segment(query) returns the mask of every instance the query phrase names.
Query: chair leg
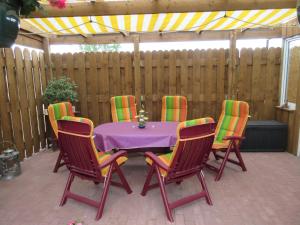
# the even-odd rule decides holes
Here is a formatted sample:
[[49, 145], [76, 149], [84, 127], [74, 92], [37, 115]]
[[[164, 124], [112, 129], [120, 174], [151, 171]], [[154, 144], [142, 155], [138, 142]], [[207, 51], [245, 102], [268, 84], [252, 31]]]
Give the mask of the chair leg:
[[179, 185], [181, 184], [183, 180], [179, 180], [181, 181], [176, 181], [176, 184]]
[[62, 157], [63, 157], [61, 150], [60, 152], [56, 162], [53, 172], [53, 173], [57, 173], [58, 170], [61, 166]]
[[234, 150], [237, 158], [238, 158], [239, 162], [240, 165], [243, 171], [247, 171], [247, 170], [241, 155], [240, 150], [237, 146]]
[[215, 179], [215, 181], [219, 181], [223, 173], [225, 165], [227, 161], [231, 151], [231, 145], [229, 145], [228, 149], [227, 149], [223, 160], [220, 167], [217, 175]]
[[154, 165], [151, 166], [149, 171], [145, 182], [141, 193], [142, 196], [145, 196], [148, 190], [148, 188], [150, 184], [152, 177], [154, 173]]
[[69, 173], [69, 175], [66, 186], [65, 185], [65, 189], [60, 203], [60, 206], [62, 206], [66, 203], [67, 199], [67, 194], [69, 191], [72, 183], [74, 179], [74, 175], [71, 173]]
[[165, 185], [163, 180], [160, 174], [159, 168], [156, 165], [155, 168], [156, 172], [159, 185], [165, 208], [168, 219], [170, 222], [174, 222], [174, 221], [171, 210], [169, 204], [168, 199], [166, 194]]
[[118, 166], [116, 162], [115, 169], [116, 167], [116, 172], [117, 172], [120, 178], [121, 182], [123, 185], [128, 194], [132, 193], [132, 191], [124, 175], [119, 166], [119, 164]]
[[197, 174], [197, 176], [201, 184], [202, 188], [204, 191], [206, 195], [205, 196], [206, 200], [209, 205], [213, 205], [210, 195], [207, 188], [204, 176], [203, 171], [199, 171], [201, 172]]
[[219, 158], [216, 152], [214, 151], [212, 151], [215, 159], [216, 160], [220, 159]]
[[107, 196], [108, 193], [111, 180], [112, 174], [113, 169], [114, 165], [111, 165], [108, 172], [107, 176], [104, 182], [104, 188], [99, 205], [99, 206], [96, 217], [95, 219], [98, 220], [102, 217], [104, 207]]

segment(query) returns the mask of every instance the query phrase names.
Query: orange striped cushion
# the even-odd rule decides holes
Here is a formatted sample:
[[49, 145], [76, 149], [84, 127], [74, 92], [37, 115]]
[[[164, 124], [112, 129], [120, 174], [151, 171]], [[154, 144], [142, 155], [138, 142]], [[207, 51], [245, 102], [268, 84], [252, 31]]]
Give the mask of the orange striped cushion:
[[164, 96], [162, 100], [162, 110], [161, 121], [170, 121], [181, 122], [186, 120], [187, 114], [187, 100], [185, 96]]
[[111, 98], [111, 110], [113, 122], [126, 122], [137, 121], [136, 117], [137, 113], [136, 108], [135, 97], [130, 95], [128, 96], [116, 96]]
[[57, 120], [61, 119], [64, 116], [74, 116], [74, 114], [72, 110], [72, 104], [69, 102], [60, 102], [62, 103], [50, 104], [48, 107], [48, 114], [51, 125], [56, 137], [58, 136], [58, 131]]
[[223, 103], [221, 116], [220, 116], [216, 130], [216, 135], [215, 140], [213, 146], [214, 149], [221, 149], [226, 148], [228, 147], [229, 141], [225, 141], [222, 139], [226, 136], [242, 136], [247, 122], [248, 121], [249, 111], [249, 106], [247, 102], [230, 100], [225, 100]]

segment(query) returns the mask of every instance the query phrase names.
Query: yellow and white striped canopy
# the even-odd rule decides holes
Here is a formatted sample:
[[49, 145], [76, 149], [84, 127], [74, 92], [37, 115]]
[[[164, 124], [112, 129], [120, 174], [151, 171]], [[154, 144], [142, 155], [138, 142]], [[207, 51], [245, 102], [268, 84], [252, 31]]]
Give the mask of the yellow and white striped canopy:
[[155, 32], [159, 31], [163, 32], [182, 31], [220, 30], [227, 30], [247, 28], [268, 27], [275, 27], [287, 22], [296, 17], [296, 9], [270, 9], [268, 10], [246, 10], [236, 11], [200, 12], [178, 13], [143, 14], [141, 15], [127, 15], [105, 16], [77, 17], [44, 18], [24, 19], [23, 20], [38, 28], [41, 32], [51, 33], [59, 35], [78, 34], [96, 34], [126, 32]]

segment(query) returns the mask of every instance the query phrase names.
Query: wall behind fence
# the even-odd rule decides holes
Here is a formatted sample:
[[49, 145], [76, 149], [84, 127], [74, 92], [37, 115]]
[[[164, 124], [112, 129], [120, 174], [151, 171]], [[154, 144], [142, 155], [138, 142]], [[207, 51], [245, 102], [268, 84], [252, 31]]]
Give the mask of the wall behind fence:
[[[67, 75], [78, 84], [79, 100], [78, 106], [82, 115], [90, 117], [96, 125], [102, 123], [111, 121], [110, 110], [110, 97], [116, 95], [135, 94], [136, 90], [146, 96], [146, 109], [149, 113], [150, 120], [160, 120], [161, 108], [161, 98], [165, 95], [185, 95], [188, 99], [188, 119], [206, 116], [212, 116], [217, 119], [220, 113], [222, 101], [228, 97], [228, 87], [227, 82], [228, 72], [228, 50], [170, 51], [140, 52], [140, 79], [134, 79], [134, 53], [100, 53], [56, 54], [52, 54], [53, 72], [56, 77]], [[235, 99], [249, 101], [252, 119], [275, 119], [275, 107], [278, 102], [281, 48], [262, 49], [242, 49], [236, 61], [233, 91]]]
[[0, 49], [0, 123], [1, 132], [0, 135], [0, 151], [7, 147], [11, 146], [9, 143], [1, 144], [5, 141], [15, 144], [20, 153], [20, 158], [22, 159], [26, 156], [31, 156], [34, 152], [38, 152], [42, 148], [46, 147], [45, 132], [45, 127], [41, 96], [46, 84], [45, 67], [43, 53], [29, 52], [26, 48], [23, 53], [19, 48], [14, 49], [14, 53], [12, 49]]

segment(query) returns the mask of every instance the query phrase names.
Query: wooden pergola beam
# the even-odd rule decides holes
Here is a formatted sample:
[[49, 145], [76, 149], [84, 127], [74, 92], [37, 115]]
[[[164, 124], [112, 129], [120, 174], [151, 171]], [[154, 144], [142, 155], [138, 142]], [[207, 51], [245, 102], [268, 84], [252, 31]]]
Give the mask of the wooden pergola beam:
[[203, 1], [195, 0], [171, 0], [148, 1], [135, 0], [131, 1], [100, 1], [92, 2], [68, 3], [66, 8], [62, 9], [57, 9], [47, 5], [42, 6], [45, 10], [33, 13], [29, 17], [39, 18], [50, 17], [62, 17], [85, 16], [123, 15], [140, 14], [170, 13], [197, 12], [220, 11], [250, 10], [267, 9], [271, 9], [296, 8], [296, 0], [201, 0]]
[[20, 34], [18, 35], [16, 40], [15, 43], [21, 45], [30, 47], [39, 49], [43, 49], [42, 42], [42, 38], [36, 35], [25, 35], [26, 31], [22, 30], [20, 31], [24, 33], [25, 34]]
[[[222, 40], [230, 40], [230, 31], [204, 31], [199, 34], [192, 32], [188, 32], [166, 33], [161, 35], [158, 33], [147, 33], [139, 34], [139, 42], [164, 42], [187, 41]], [[96, 44], [119, 43], [132, 43], [134, 34], [132, 35], [124, 36], [121, 34], [102, 34], [90, 36], [86, 38], [79, 35], [58, 36], [49, 40], [51, 44]], [[249, 30], [242, 32], [237, 32], [237, 39], [265, 38], [267, 39], [276, 38], [282, 37], [281, 28], [275, 29], [257, 29]]]
[[29, 23], [23, 20], [21, 20], [20, 23], [20, 28], [27, 31], [29, 33], [38, 33], [38, 36], [44, 37], [48, 37], [51, 36], [51, 35], [44, 33]]

